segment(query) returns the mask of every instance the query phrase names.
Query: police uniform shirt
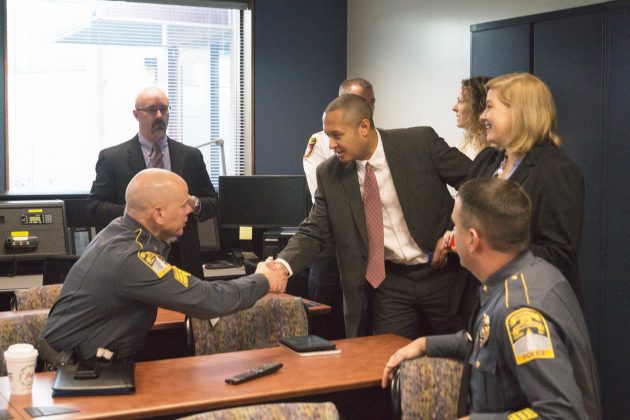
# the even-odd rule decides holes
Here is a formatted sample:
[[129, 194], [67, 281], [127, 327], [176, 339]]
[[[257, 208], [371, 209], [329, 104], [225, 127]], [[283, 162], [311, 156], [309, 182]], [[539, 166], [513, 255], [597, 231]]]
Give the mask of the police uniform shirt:
[[328, 136], [322, 130], [320, 132], [313, 134], [308, 141], [303, 160], [303, 166], [309, 189], [314, 203], [314, 195], [317, 188], [316, 169], [322, 162], [335, 155], [334, 151], [330, 149], [329, 145], [330, 143]]
[[467, 362], [471, 365], [470, 388], [471, 404], [470, 419], [506, 418], [510, 419], [551, 418], [574, 419], [601, 419], [599, 386], [595, 363], [581, 309], [569, 284], [555, 267], [527, 251], [512, 261], [488, 279], [480, 289], [480, 310], [474, 325], [474, 334], [468, 335], [464, 332], [448, 336], [426, 337], [427, 355], [432, 356], [464, 358], [472, 345], [472, 352]]
[[115, 220], [96, 236], [66, 277], [60, 297], [51, 310], [40, 337], [45, 339], [57, 351], [74, 350], [77, 356], [83, 359], [94, 357], [98, 347], [108, 348], [119, 358], [133, 357], [154, 323], [158, 306], [185, 313], [198, 318], [207, 319], [232, 313], [249, 307], [268, 292], [268, 282], [263, 274], [255, 274], [231, 281], [205, 282], [166, 262], [169, 245], [151, 235], [148, 231], [126, 214]]

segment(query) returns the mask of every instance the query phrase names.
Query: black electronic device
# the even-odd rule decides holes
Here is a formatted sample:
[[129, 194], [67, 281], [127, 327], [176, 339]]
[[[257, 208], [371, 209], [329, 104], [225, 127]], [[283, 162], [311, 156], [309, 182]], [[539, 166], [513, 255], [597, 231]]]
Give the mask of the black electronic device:
[[76, 370], [74, 374], [74, 379], [94, 379], [98, 377], [100, 372], [100, 364], [98, 358], [94, 358], [87, 360], [81, 360], [78, 364]]
[[71, 255], [75, 255], [79, 256], [82, 255], [96, 233], [94, 227], [72, 227], [67, 229], [69, 239]]
[[276, 258], [277, 254], [284, 248], [291, 237], [294, 236], [298, 229], [296, 228], [282, 228], [280, 229], [274, 229], [266, 230], [263, 234], [263, 243], [262, 258], [265, 259], [269, 257]]
[[8, 201], [0, 202], [0, 241], [4, 242], [4, 246], [0, 246], [0, 260], [24, 260], [63, 255], [68, 255], [68, 239], [66, 235], [66, 222], [64, 202], [60, 200], [40, 200], [36, 201]]
[[8, 250], [12, 250], [16, 251], [23, 250], [35, 250], [39, 244], [39, 240], [37, 236], [12, 236], [6, 238], [5, 245]]
[[277, 362], [271, 362], [257, 367], [234, 376], [225, 379], [226, 383], [235, 385], [263, 376], [273, 373], [280, 369], [284, 364]]
[[294, 227], [299, 225], [307, 215], [311, 200], [305, 176], [301, 175], [257, 175], [253, 176], [219, 176], [220, 215], [219, 219], [221, 228], [237, 228], [243, 226], [258, 228], [271, 228]]
[[220, 244], [218, 227], [217, 218], [213, 217], [202, 222], [197, 219], [197, 227], [200, 244], [201, 251], [212, 251], [212, 252], [220, 250]]

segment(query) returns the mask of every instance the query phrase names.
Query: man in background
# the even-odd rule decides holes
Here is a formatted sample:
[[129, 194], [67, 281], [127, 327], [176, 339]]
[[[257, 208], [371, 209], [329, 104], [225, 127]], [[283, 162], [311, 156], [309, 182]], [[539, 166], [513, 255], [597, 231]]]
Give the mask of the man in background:
[[137, 95], [133, 112], [139, 126], [138, 133], [130, 140], [118, 145], [102, 150], [99, 154], [96, 166], [96, 178], [93, 183], [88, 202], [88, 213], [97, 231], [102, 229], [114, 219], [123, 215], [125, 204], [125, 192], [130, 180], [139, 172], [146, 168], [163, 168], [179, 175], [187, 182], [190, 195], [189, 200], [193, 211], [180, 238], [173, 243], [169, 261], [195, 276], [203, 279], [203, 272], [197, 228], [197, 220], [203, 221], [218, 214], [218, 198], [210, 179], [201, 152], [197, 149], [183, 144], [170, 138], [166, 134], [169, 120], [170, 110], [168, 97], [157, 87], [147, 87]]
[[[308, 295], [309, 299], [332, 306], [330, 318], [331, 322], [324, 325], [314, 324], [318, 328], [323, 331], [313, 331], [317, 334], [325, 336], [330, 339], [345, 338], [345, 334], [343, 314], [343, 300], [341, 282], [336, 254], [336, 248], [332, 240], [326, 248], [311, 264], [308, 281]], [[309, 139], [303, 160], [303, 165], [309, 188], [313, 201], [317, 187], [316, 168], [327, 159], [335, 155], [334, 151], [329, 146], [329, 138], [323, 130], [312, 135]], [[372, 83], [362, 78], [353, 78], [343, 81], [339, 88], [339, 96], [346, 94], [355, 94], [364, 98], [374, 113], [375, 98]]]

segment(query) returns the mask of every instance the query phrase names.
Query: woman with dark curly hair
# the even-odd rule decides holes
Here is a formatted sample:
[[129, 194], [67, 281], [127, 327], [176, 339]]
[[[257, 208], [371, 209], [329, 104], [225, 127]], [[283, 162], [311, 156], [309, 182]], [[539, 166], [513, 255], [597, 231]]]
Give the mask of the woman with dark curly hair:
[[488, 146], [485, 127], [479, 118], [485, 107], [486, 97], [486, 89], [485, 84], [491, 79], [483, 76], [478, 76], [462, 80], [460, 93], [455, 104], [452, 109], [456, 114], [457, 127], [464, 129], [464, 138], [458, 147], [460, 150], [472, 159], [482, 150]]

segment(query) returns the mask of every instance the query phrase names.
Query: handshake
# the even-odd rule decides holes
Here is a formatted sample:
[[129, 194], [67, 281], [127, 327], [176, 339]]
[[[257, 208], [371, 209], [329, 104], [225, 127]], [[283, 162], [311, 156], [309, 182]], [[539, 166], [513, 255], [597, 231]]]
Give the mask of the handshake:
[[256, 272], [264, 275], [267, 279], [269, 283], [269, 291], [275, 293], [285, 293], [289, 274], [287, 268], [282, 264], [274, 260], [270, 257], [263, 262], [259, 262], [257, 266]]

